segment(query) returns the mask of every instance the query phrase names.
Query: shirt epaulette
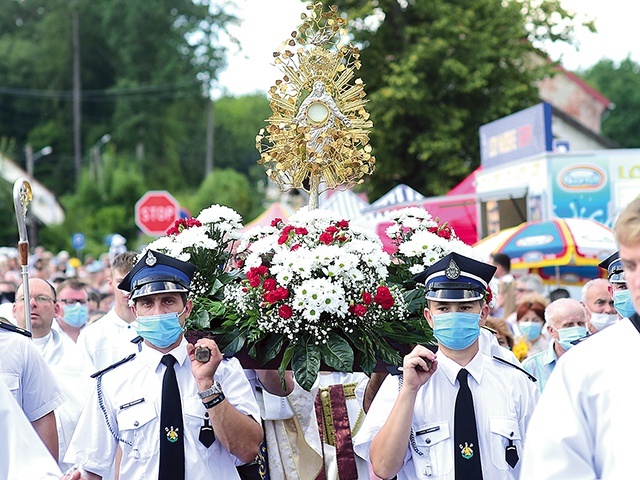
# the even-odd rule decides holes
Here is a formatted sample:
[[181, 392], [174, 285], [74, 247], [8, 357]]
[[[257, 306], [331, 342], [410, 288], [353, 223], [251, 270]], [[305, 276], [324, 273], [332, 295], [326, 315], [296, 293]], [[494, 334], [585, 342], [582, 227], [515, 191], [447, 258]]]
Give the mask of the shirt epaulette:
[[494, 359], [506, 365], [508, 365], [520, 371], [526, 375], [532, 382], [537, 382], [537, 378], [536, 377], [532, 375], [523, 368], [504, 359], [500, 357], [494, 355], [493, 358]]
[[27, 330], [21, 328], [8, 322], [7, 322], [0, 320], [0, 328], [9, 331], [16, 333], [18, 333], [22, 335], [30, 338], [32, 337], [32, 333]]
[[497, 335], [497, 331], [491, 328], [484, 325], [480, 327], [486, 330], [495, 335]]
[[594, 335], [595, 334], [590, 334], [579, 338], [579, 339], [571, 341], [570, 343], [575, 346], [576, 345], [588, 339]]
[[116, 368], [121, 365], [133, 359], [136, 355], [137, 354], [133, 353], [121, 360], [95, 373], [91, 375], [91, 378], [95, 378], [99, 377], [105, 373]]
[[144, 340], [142, 336], [139, 335], [137, 336], [131, 340], [131, 343], [136, 344], [138, 344]]

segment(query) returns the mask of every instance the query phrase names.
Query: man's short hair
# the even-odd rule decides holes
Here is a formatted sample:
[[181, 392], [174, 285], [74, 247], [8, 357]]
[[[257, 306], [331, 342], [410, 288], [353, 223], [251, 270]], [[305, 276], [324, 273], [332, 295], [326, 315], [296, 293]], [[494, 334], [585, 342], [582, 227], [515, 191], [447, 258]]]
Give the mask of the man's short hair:
[[135, 265], [138, 254], [132, 251], [126, 251], [115, 256], [112, 261], [110, 266], [112, 273], [115, 269], [123, 273], [128, 273], [133, 267]]
[[511, 267], [511, 259], [509, 255], [505, 253], [499, 253], [495, 253], [491, 255], [492, 261], [493, 259], [494, 264], [501, 266], [509, 274]]
[[545, 316], [547, 321], [554, 327], [558, 324], [557, 320], [560, 320], [566, 316], [569, 311], [573, 310], [576, 312], [580, 311], [586, 322], [587, 316], [586, 307], [576, 300], [569, 298], [562, 298], [550, 303], [545, 310]]
[[563, 298], [571, 298], [571, 296], [568, 290], [564, 288], [559, 288], [552, 290], [549, 294], [549, 296], [550, 302], [554, 302], [556, 300]]
[[68, 288], [72, 290], [80, 291], [82, 290], [86, 292], [88, 297], [88, 291], [87, 293], [88, 288], [87, 284], [83, 282], [76, 278], [67, 279], [59, 284], [57, 286], [55, 289], [57, 294], [59, 295], [61, 291]]
[[619, 245], [621, 244], [626, 246], [640, 244], [640, 196], [627, 205], [616, 221], [614, 230], [616, 241]]
[[535, 274], [527, 274], [517, 278], [517, 283], [525, 285], [526, 289], [533, 292], [542, 293], [543, 287], [542, 279], [539, 275]]

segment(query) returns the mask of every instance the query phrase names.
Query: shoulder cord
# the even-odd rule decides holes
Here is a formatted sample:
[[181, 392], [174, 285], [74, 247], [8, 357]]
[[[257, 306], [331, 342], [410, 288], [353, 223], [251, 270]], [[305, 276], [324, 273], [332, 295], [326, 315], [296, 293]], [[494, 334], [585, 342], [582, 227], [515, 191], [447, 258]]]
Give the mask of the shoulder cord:
[[132, 442], [123, 439], [116, 434], [111, 424], [106, 408], [104, 404], [103, 394], [101, 384], [101, 380], [102, 376], [101, 375], [97, 377], [97, 395], [99, 406], [104, 416], [106, 424], [111, 434], [117, 442], [123, 443], [131, 447], [133, 446]]
[[[412, 448], [419, 456], [424, 456], [424, 453], [417, 448], [417, 445], [414, 432], [413, 425], [412, 423], [411, 428], [409, 440]], [[401, 374], [402, 375], [398, 375], [398, 390], [399, 392], [403, 384], [403, 375]]]

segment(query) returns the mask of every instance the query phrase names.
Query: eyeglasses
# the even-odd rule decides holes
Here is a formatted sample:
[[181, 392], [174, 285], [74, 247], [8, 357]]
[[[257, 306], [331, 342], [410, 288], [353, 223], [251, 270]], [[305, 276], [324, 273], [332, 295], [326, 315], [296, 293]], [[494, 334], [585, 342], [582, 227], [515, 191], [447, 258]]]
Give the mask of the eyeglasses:
[[520, 293], [531, 292], [533, 291], [529, 289], [519, 288], [515, 288], [514, 291], [516, 293]]
[[[36, 300], [34, 301], [39, 304], [43, 304], [51, 302], [55, 302], [54, 301], [51, 297], [44, 295], [40, 295], [36, 296], [30, 296], [30, 299]], [[24, 297], [19, 297], [15, 300], [18, 302], [24, 302]]]
[[74, 305], [77, 303], [84, 305], [88, 303], [88, 301], [86, 300], [66, 299], [59, 299], [59, 302], [63, 303], [66, 305]]

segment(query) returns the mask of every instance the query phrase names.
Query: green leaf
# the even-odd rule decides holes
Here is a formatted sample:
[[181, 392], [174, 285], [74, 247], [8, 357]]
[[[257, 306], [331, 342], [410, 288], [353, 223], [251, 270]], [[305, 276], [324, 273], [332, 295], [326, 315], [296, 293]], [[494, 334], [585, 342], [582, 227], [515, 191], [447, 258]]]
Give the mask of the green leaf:
[[285, 334], [269, 334], [266, 338], [257, 345], [255, 358], [262, 363], [266, 363], [275, 358], [281, 351], [286, 340]]
[[292, 367], [295, 379], [301, 387], [308, 391], [311, 389], [319, 373], [321, 355], [318, 346], [314, 344], [315, 340], [310, 335], [300, 343], [298, 343], [291, 360]]
[[283, 356], [281, 363], [278, 369], [282, 383], [284, 380], [285, 372], [291, 361], [295, 350], [295, 344], [290, 344], [286, 349]]
[[319, 346], [320, 351], [322, 355], [322, 360], [330, 367], [338, 371], [349, 372], [353, 371], [354, 354], [353, 350], [347, 341], [335, 331], [329, 333], [327, 343]]
[[227, 333], [220, 339], [221, 351], [226, 354], [233, 355], [240, 351], [245, 344], [247, 338], [237, 329]]

